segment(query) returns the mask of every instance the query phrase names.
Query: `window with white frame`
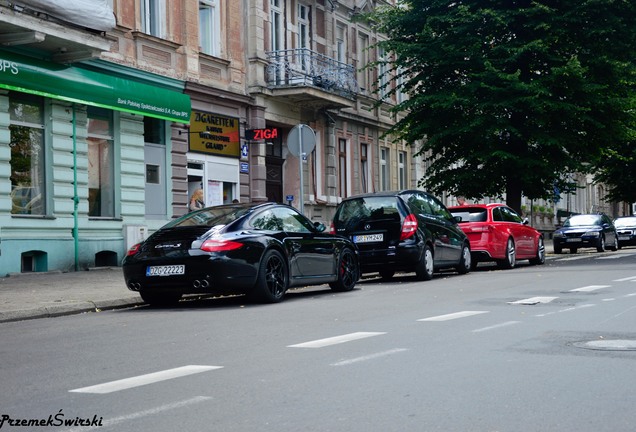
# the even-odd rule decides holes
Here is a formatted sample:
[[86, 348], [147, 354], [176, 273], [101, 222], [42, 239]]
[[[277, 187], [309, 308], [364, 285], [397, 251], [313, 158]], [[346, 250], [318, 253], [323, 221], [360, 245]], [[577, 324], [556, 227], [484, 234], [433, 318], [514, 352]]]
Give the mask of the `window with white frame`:
[[309, 29], [310, 29], [309, 14], [309, 10], [308, 6], [302, 4], [298, 4], [297, 41], [297, 47], [300, 51], [299, 52], [300, 57], [299, 61], [301, 68], [305, 71], [309, 69], [311, 59], [309, 50], [311, 49]]
[[368, 158], [368, 144], [365, 143], [361, 143], [360, 148], [360, 185], [362, 193], [368, 192], [369, 165]]
[[407, 180], [406, 159], [406, 152], [399, 151], [398, 154], [398, 177], [399, 189], [406, 189]]
[[339, 196], [343, 198], [348, 196], [347, 179], [347, 140], [340, 137], [338, 148], [339, 172], [338, 171], [339, 179]]
[[271, 51], [278, 51], [283, 49], [283, 17], [282, 0], [270, 0], [270, 35], [271, 39], [270, 41]]
[[368, 71], [366, 66], [369, 62], [368, 52], [369, 46], [369, 39], [368, 35], [360, 33], [358, 36], [357, 57], [358, 65], [357, 63], [358, 84], [360, 88], [361, 92], [368, 91], [368, 85], [369, 81], [367, 78]]
[[165, 29], [166, 11], [165, 0], [140, 0], [142, 32], [161, 38], [164, 38], [166, 33]]
[[219, 3], [220, 0], [199, 0], [199, 38], [200, 50], [202, 53], [214, 56], [220, 56], [221, 52], [220, 10]]
[[10, 173], [12, 208], [11, 213], [25, 215], [44, 215], [46, 211], [45, 153], [46, 149], [44, 141], [44, 109], [43, 98], [19, 93], [9, 92], [10, 134]]
[[388, 93], [389, 89], [387, 85], [389, 81], [387, 76], [388, 68], [386, 63], [386, 53], [384, 48], [379, 48], [378, 51], [378, 94], [380, 98], [384, 99]]
[[338, 23], [336, 29], [336, 60], [342, 63], [346, 63], [346, 54], [347, 50], [346, 41], [346, 27], [342, 24]]
[[113, 125], [112, 112], [103, 108], [88, 107], [88, 182], [89, 194], [88, 198], [89, 210], [89, 216], [115, 218], [115, 189], [114, 156]]
[[389, 148], [380, 148], [380, 190], [389, 190]]

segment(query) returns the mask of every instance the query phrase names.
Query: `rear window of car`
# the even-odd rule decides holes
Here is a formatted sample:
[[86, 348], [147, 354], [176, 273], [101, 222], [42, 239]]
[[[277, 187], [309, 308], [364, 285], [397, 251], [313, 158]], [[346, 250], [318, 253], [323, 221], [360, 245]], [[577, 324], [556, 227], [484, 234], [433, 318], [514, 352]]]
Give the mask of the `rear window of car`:
[[342, 222], [349, 221], [353, 219], [378, 220], [383, 219], [400, 218], [397, 201], [396, 197], [368, 197], [364, 198], [359, 198], [348, 200], [343, 202], [336, 216], [336, 222]]
[[250, 209], [246, 207], [240, 208], [227, 206], [229, 207], [214, 207], [192, 212], [187, 214], [180, 218], [169, 223], [164, 227], [205, 226], [214, 227], [212, 226], [227, 225], [250, 211]]
[[462, 219], [458, 223], [477, 222], [485, 222], [487, 219], [487, 210], [482, 208], [467, 208], [460, 211], [453, 211], [452, 214], [455, 217], [459, 217]]

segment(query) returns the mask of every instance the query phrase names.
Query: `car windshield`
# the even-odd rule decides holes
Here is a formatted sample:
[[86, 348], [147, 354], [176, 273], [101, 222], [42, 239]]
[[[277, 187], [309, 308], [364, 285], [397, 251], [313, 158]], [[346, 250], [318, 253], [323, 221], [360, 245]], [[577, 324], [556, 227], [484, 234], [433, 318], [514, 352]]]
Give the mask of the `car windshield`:
[[453, 210], [451, 214], [455, 217], [460, 217], [461, 219], [458, 223], [475, 222], [485, 222], [487, 219], [487, 214], [486, 209], [482, 208], [471, 208], [467, 207], [460, 210]]
[[337, 216], [337, 221], [341, 222], [364, 219], [374, 220], [383, 219], [400, 219], [396, 197], [367, 197], [353, 199], [343, 202], [340, 210]]
[[180, 218], [173, 221], [164, 226], [164, 228], [194, 226], [206, 226], [210, 227], [224, 225], [228, 224], [249, 212], [251, 208], [249, 207], [222, 206], [220, 207], [211, 207], [189, 213]]
[[616, 219], [614, 223], [617, 228], [630, 227], [636, 226], [636, 217], [622, 217], [624, 218], [620, 218]]
[[601, 215], [575, 215], [566, 220], [563, 226], [567, 227], [586, 226], [601, 225]]

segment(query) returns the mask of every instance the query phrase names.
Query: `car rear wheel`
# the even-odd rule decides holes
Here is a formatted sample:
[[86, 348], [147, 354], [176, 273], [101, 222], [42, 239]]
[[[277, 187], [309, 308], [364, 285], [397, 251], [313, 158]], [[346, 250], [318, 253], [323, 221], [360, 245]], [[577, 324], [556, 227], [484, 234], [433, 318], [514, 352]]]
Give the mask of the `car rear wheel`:
[[576, 248], [570, 248], [570, 253], [572, 254], [576, 254], [578, 249]]
[[512, 238], [509, 238], [507, 242], [505, 256], [503, 260], [498, 261], [499, 268], [510, 269], [515, 268], [516, 262], [516, 250], [514, 242]]
[[544, 240], [541, 236], [538, 240], [537, 245], [537, 255], [533, 258], [529, 260], [530, 264], [535, 265], [541, 265], [545, 263], [545, 249]]
[[357, 260], [354, 252], [350, 249], [344, 249], [341, 253], [338, 263], [338, 280], [329, 284], [333, 290], [343, 292], [352, 290], [359, 278], [359, 269]]
[[281, 253], [275, 250], [267, 250], [261, 261], [257, 280], [252, 297], [255, 301], [266, 303], [276, 303], [282, 301], [288, 288], [288, 271], [286, 263]]
[[417, 280], [426, 281], [431, 280], [433, 277], [434, 269], [433, 252], [430, 246], [426, 245], [419, 262], [416, 267], [415, 271]]
[[606, 248], [605, 243], [605, 237], [603, 236], [601, 236], [597, 247], [597, 251], [600, 252], [604, 252]]
[[557, 254], [561, 254], [562, 252], [562, 248], [559, 246], [554, 246], [554, 253]]
[[177, 304], [180, 299], [181, 299], [182, 295], [181, 293], [161, 292], [150, 290], [141, 290], [139, 293], [143, 301], [148, 304], [154, 306], [169, 306]]
[[457, 270], [459, 274], [465, 274], [469, 272], [472, 267], [470, 247], [465, 243], [462, 248], [461, 258], [458, 266]]

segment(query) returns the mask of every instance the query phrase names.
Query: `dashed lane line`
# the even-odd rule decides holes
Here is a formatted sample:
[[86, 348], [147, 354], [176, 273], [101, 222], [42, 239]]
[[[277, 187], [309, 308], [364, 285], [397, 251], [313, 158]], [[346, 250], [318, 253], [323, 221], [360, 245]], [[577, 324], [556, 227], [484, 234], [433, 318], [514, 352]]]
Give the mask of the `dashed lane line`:
[[611, 287], [611, 285], [589, 285], [591, 286], [587, 286], [570, 290], [567, 292], [591, 292], [602, 289]]
[[204, 372], [221, 368], [221, 366], [188, 365], [181, 367], [152, 373], [124, 379], [109, 382], [92, 386], [69, 390], [69, 392], [80, 393], [104, 394], [132, 388], [190, 375]]
[[540, 303], [544, 304], [545, 303], [549, 303], [558, 298], [559, 297], [533, 297], [525, 299], [509, 302], [508, 301], [509, 304], [518, 305], [535, 305]]
[[463, 311], [454, 313], [431, 317], [417, 320], [418, 321], [445, 321], [462, 318], [476, 315], [481, 314], [489, 313], [489, 311]]
[[384, 332], [357, 332], [339, 336], [316, 340], [292, 345], [287, 346], [290, 348], [320, 348], [337, 344], [339, 344], [370, 337], [382, 335], [387, 334]]

